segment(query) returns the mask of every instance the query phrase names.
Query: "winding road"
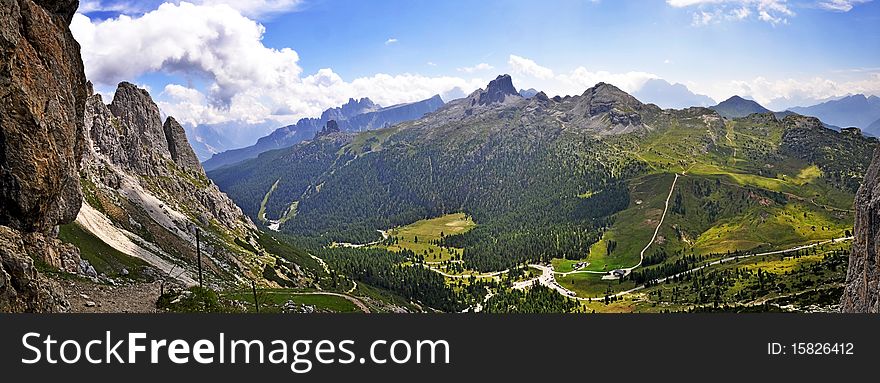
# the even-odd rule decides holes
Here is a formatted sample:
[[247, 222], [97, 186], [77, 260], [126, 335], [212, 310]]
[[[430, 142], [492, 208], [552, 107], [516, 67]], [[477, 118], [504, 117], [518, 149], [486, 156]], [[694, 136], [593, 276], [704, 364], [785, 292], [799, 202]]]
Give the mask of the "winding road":
[[[753, 257], [773, 255], [777, 255], [816, 247], [831, 243], [850, 241], [855, 237], [843, 237], [843, 238], [827, 240], [825, 241], [783, 250], [759, 253], [728, 257], [718, 260], [710, 262], [704, 265], [694, 268], [666, 277], [655, 279], [648, 283], [653, 284], [663, 283], [666, 281], [716, 265]], [[632, 289], [620, 292], [611, 296], [618, 297], [632, 293], [647, 288], [647, 283]]]
[[[853, 237], [843, 237], [845, 238], [833, 239], [815, 243], [782, 250], [728, 257], [710, 262], [704, 265], [697, 267], [666, 277], [655, 279], [645, 284], [608, 296], [611, 297], [621, 297], [644, 289], [650, 284], [652, 285], [662, 283], [669, 279], [672, 279], [710, 267], [724, 263], [754, 257], [782, 254], [816, 247], [831, 243], [843, 242], [853, 240]], [[565, 296], [581, 301], [591, 301], [599, 298], [591, 298], [577, 297], [576, 293], [561, 286], [555, 279], [555, 274], [563, 274], [561, 273], [554, 273], [551, 266], [533, 264], [529, 266], [542, 270], [542, 274], [540, 277], [525, 281], [515, 283], [513, 289], [524, 289], [533, 285], [536, 281], [540, 284], [555, 290]]]
[[[653, 280], [634, 288], [611, 295], [611, 297], [619, 297], [639, 291], [645, 288], [650, 284], [662, 283], [671, 278], [675, 278], [716, 265], [747, 258], [759, 256], [777, 255], [816, 247], [830, 243], [853, 240], [853, 237], [844, 237], [782, 250], [728, 257], [710, 262], [704, 265], [666, 277]], [[566, 272], [554, 272], [551, 266], [535, 264], [529, 266], [543, 271], [541, 277], [514, 283], [513, 289], [525, 289], [537, 282], [556, 291], [565, 296], [582, 301], [592, 300], [593, 298], [576, 297], [576, 293], [560, 285], [556, 280], [556, 275], [566, 276], [579, 273], [604, 274], [608, 272], [598, 271], [581, 270]], [[664, 211], [651, 239], [640, 253], [640, 262], [633, 267], [622, 269], [628, 273], [642, 265], [645, 253], [656, 240], [669, 209], [669, 204], [680, 175], [676, 174], [665, 203]]]

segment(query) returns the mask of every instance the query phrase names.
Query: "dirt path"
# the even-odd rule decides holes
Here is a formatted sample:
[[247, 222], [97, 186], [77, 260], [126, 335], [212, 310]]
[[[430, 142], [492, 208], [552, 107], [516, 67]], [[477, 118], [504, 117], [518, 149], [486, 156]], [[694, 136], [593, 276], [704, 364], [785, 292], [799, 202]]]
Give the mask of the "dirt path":
[[629, 274], [632, 270], [641, 266], [644, 260], [644, 256], [646, 252], [655, 241], [666, 217], [668, 212], [671, 198], [675, 189], [676, 184], [679, 178], [679, 174], [675, 174], [675, 177], [671, 186], [669, 192], [668, 196], [665, 202], [665, 207], [663, 213], [659, 222], [650, 241], [646, 245], [640, 254], [640, 261], [635, 266], [625, 269]]
[[390, 230], [375, 230], [380, 233], [383, 238], [381, 240], [377, 240], [372, 242], [361, 244], [356, 244], [345, 242], [334, 242], [331, 246], [352, 248], [356, 248], [367, 247], [375, 245], [380, 243], [385, 240], [389, 238]]
[[356, 305], [359, 309], [365, 313], [369, 313], [371, 312], [368, 306], [367, 306], [359, 299], [355, 297], [346, 294], [329, 292], [315, 291], [317, 292], [303, 292], [291, 293], [294, 295], [324, 295], [335, 296], [343, 298], [351, 302]]
[[160, 282], [142, 283], [120, 286], [112, 286], [77, 280], [58, 280], [69, 300], [72, 313], [157, 313], [156, 304], [160, 294]]
[[319, 263], [322, 267], [325, 272], [325, 273], [330, 274], [330, 270], [329, 267], [323, 259], [319, 257], [309, 254], [309, 256]]

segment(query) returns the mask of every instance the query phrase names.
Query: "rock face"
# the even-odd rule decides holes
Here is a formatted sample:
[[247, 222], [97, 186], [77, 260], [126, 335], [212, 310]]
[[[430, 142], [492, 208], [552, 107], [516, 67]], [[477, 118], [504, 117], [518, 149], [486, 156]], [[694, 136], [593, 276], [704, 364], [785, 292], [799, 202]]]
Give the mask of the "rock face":
[[85, 124], [91, 145], [82, 166], [83, 177], [91, 179], [95, 184], [117, 189], [123, 179], [135, 179], [148, 192], [167, 204], [192, 213], [196, 221], [205, 223], [215, 221], [232, 230], [243, 232], [254, 226], [229, 199], [214, 186], [206, 176], [189, 143], [182, 126], [171, 116], [162, 125], [158, 108], [147, 92], [127, 82], [119, 85], [110, 106], [103, 104], [100, 94], [91, 96], [86, 107]]
[[118, 132], [122, 146], [128, 157], [127, 166], [143, 175], [157, 175], [156, 170], [153, 165], [163, 157], [167, 158], [171, 157], [158, 106], [153, 102], [147, 91], [127, 82], [122, 82], [118, 86], [109, 109], [118, 122], [114, 126]]
[[74, 220], [80, 208], [82, 197], [77, 169], [84, 146], [82, 116], [88, 91], [78, 44], [73, 38], [68, 26], [78, 6], [78, 1], [18, 0], [0, 0], [0, 95], [0, 181], [0, 312], [43, 312], [66, 311], [68, 305], [59, 289], [34, 268], [34, 259], [63, 270], [76, 271], [80, 262], [78, 252], [54, 239], [53, 227]]
[[119, 86], [110, 105], [105, 105], [100, 95], [90, 95], [84, 109], [87, 150], [79, 167], [87, 204], [76, 221], [82, 227], [121, 252], [139, 258], [184, 284], [192, 284], [196, 278], [196, 227], [201, 234], [201, 250], [211, 256], [202, 258], [210, 281], [228, 281], [248, 274], [249, 270], [262, 268], [262, 264], [256, 265], [259, 246], [255, 241], [255, 226], [227, 196], [208, 179], [187, 139], [184, 128], [171, 116], [162, 124], [157, 106], [147, 92], [129, 83], [122, 82]]
[[333, 133], [337, 133], [341, 131], [336, 121], [334, 120], [329, 120], [324, 128], [320, 131], [316, 133], [315, 138], [317, 138], [328, 135]]
[[180, 167], [190, 171], [198, 172], [203, 174], [204, 171], [197, 157], [189, 143], [186, 136], [185, 131], [181, 125], [172, 117], [168, 117], [163, 126], [165, 137], [167, 141], [167, 146], [173, 161]]
[[855, 216], [854, 240], [847, 273], [846, 284], [842, 300], [841, 308], [842, 312], [857, 313], [880, 313], [880, 151], [876, 151], [873, 161], [857, 194], [854, 206], [856, 211]]
[[82, 110], [87, 90], [78, 45], [67, 28], [78, 3], [74, 1], [57, 1], [3, 0], [0, 12], [0, 50], [2, 57], [0, 68], [0, 130], [0, 224], [22, 231], [47, 231], [60, 222], [71, 221], [78, 212], [81, 196], [76, 170], [76, 166], [82, 149]]
[[490, 81], [485, 91], [480, 94], [478, 104], [481, 105], [485, 105], [493, 103], [502, 103], [509, 96], [522, 97], [513, 85], [511, 76], [506, 74], [500, 75], [494, 80]]

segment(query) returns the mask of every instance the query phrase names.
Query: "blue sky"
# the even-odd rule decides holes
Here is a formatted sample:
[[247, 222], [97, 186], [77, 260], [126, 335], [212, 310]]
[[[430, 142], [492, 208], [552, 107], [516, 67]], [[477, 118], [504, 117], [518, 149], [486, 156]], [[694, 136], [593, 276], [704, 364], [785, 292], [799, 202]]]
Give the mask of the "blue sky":
[[164, 111], [191, 125], [241, 120], [253, 123], [273, 119], [282, 123], [317, 114], [350, 98], [368, 96], [385, 105], [419, 100], [438, 94], [448, 97], [472, 91], [500, 73], [511, 73], [518, 88], [533, 87], [551, 94], [577, 94], [601, 80], [635, 93], [648, 78], [661, 78], [720, 101], [734, 94], [750, 97], [776, 110], [854, 93], [880, 94], [880, 0], [672, 0], [424, 1], [290, 0], [194, 0], [195, 4], [165, 4], [160, 1], [84, 1], [71, 28], [82, 45], [87, 73], [100, 91], [110, 93], [119, 80], [133, 81], [148, 87]]

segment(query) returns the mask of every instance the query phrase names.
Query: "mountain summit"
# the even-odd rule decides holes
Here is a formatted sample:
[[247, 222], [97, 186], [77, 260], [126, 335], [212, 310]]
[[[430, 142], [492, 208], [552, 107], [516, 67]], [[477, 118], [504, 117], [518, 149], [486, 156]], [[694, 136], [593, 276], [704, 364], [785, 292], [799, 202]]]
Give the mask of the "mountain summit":
[[748, 100], [735, 95], [715, 106], [709, 107], [719, 113], [722, 117], [729, 118], [736, 118], [745, 117], [751, 114], [758, 113], [766, 113], [771, 111], [752, 100]]
[[479, 105], [485, 105], [493, 103], [502, 103], [509, 96], [522, 97], [513, 85], [511, 76], [507, 74], [500, 75], [494, 80], [490, 81], [485, 91], [480, 92], [478, 102]]

